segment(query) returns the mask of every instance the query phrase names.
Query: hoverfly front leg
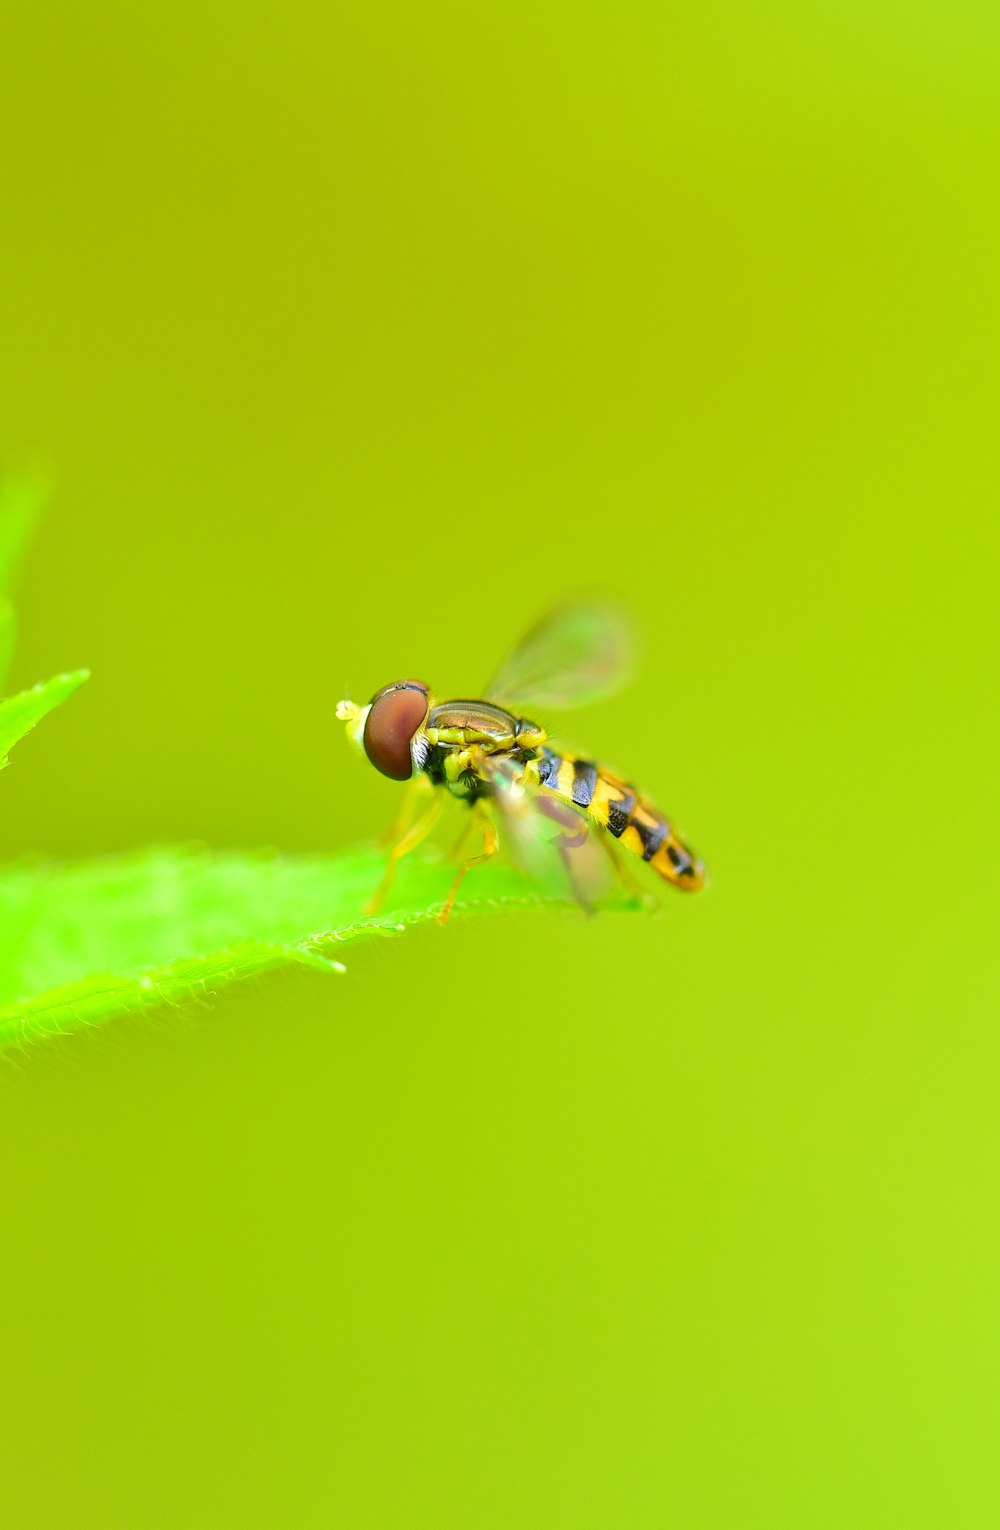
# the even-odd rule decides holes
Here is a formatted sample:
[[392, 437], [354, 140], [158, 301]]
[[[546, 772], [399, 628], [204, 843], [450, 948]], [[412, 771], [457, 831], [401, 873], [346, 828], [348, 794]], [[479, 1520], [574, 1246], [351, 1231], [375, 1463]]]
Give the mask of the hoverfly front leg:
[[390, 828], [380, 837], [379, 844], [387, 848], [391, 847], [404, 838], [414, 821], [422, 798], [434, 790], [425, 775], [419, 772], [403, 785], [399, 810]]
[[365, 912], [370, 916], [378, 913], [393, 883], [398, 862], [420, 844], [432, 830], [440, 815], [443, 805], [443, 796], [436, 791], [421, 816], [410, 827], [391, 849], [383, 876], [377, 889], [366, 905]]

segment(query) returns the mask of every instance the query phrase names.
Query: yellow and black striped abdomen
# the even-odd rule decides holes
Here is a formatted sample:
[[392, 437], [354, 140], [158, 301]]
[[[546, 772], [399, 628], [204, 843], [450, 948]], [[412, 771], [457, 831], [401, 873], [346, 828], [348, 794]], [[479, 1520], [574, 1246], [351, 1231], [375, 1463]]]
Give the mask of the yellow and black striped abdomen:
[[630, 852], [647, 863], [663, 878], [682, 890], [694, 891], [704, 886], [704, 868], [692, 851], [676, 835], [667, 819], [651, 804], [619, 777], [598, 764], [543, 748], [537, 760], [539, 785], [563, 801], [583, 810]]

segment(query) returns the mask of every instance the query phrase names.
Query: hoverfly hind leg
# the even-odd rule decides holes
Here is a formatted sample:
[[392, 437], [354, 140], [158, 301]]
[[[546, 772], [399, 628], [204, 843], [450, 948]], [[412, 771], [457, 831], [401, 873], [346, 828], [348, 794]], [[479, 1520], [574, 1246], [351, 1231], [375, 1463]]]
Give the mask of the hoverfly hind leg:
[[558, 831], [551, 840], [559, 855], [563, 868], [565, 884], [574, 902], [589, 916], [596, 912], [595, 902], [585, 889], [581, 878], [579, 857], [576, 852], [582, 851], [591, 839], [590, 826], [586, 818], [576, 811], [554, 798], [542, 797], [537, 801], [537, 809], [544, 818], [557, 825]]
[[605, 830], [599, 830], [597, 836], [610, 861], [617, 879], [636, 903], [647, 911], [660, 909], [660, 901], [652, 891], [641, 883], [611, 836]]
[[582, 849], [587, 843], [590, 837], [589, 825], [583, 820], [580, 828], [573, 833], [560, 833], [556, 838], [555, 842], [565, 870], [567, 884], [574, 900], [586, 915], [591, 916], [596, 912], [595, 904], [587, 894], [577, 874], [574, 853]]

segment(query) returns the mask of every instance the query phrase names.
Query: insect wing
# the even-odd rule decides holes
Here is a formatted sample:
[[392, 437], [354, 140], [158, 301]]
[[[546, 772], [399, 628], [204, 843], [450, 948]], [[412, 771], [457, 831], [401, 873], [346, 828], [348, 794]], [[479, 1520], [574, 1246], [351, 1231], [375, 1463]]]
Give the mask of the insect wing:
[[606, 602], [576, 603], [556, 609], [532, 628], [486, 689], [486, 699], [556, 710], [596, 702], [617, 690], [631, 671], [634, 647], [630, 625], [620, 608]]
[[499, 820], [498, 827], [502, 848], [508, 852], [520, 871], [533, 879], [543, 880], [550, 876], [557, 861], [552, 845], [553, 826], [538, 809], [537, 798], [541, 795], [522, 780], [515, 766], [508, 760], [493, 756], [486, 759], [482, 770], [493, 790], [489, 801]]
[[558, 886], [564, 895], [589, 910], [607, 889], [607, 863], [596, 849], [586, 817], [520, 778], [516, 767], [509, 760], [489, 759], [485, 768], [494, 790], [489, 803], [497, 815], [501, 847], [507, 851], [524, 876]]

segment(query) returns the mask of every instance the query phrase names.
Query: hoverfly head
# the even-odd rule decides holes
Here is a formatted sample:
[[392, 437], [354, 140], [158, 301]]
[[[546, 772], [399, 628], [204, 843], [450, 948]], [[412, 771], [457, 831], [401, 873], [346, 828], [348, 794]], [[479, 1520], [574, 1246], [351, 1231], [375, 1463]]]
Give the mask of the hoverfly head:
[[413, 773], [415, 741], [426, 719], [429, 708], [429, 688], [420, 680], [405, 680], [382, 687], [365, 708], [349, 701], [338, 702], [336, 716], [347, 724], [348, 739], [363, 750], [371, 764], [385, 776], [398, 781], [408, 780]]

